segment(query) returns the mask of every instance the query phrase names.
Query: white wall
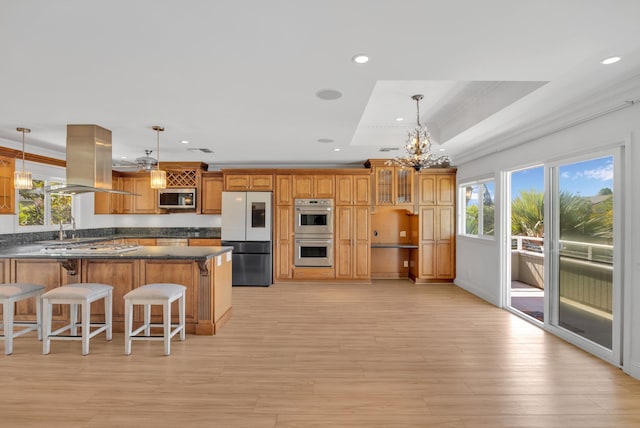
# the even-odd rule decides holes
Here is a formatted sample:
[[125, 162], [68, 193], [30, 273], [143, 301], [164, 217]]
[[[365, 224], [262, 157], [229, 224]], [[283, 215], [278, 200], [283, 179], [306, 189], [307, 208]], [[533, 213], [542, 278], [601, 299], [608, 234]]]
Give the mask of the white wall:
[[[623, 224], [623, 233], [625, 237], [623, 288], [624, 309], [623, 346], [624, 371], [640, 380], [640, 295], [637, 282], [640, 277], [640, 243], [640, 224], [637, 220], [640, 216], [640, 199], [637, 194], [640, 187], [640, 168], [632, 167], [640, 164], [640, 150], [634, 149], [634, 144], [640, 144], [640, 106], [636, 105], [519, 146], [483, 157], [458, 166], [457, 183], [468, 182], [479, 177], [496, 176], [496, 196], [503, 186], [500, 180], [501, 172], [543, 163], [620, 144], [625, 147], [624, 164], [626, 169], [625, 198], [625, 216]], [[461, 287], [496, 305], [501, 306], [501, 290], [500, 279], [501, 259], [499, 242], [504, 236], [502, 231], [490, 242], [460, 236], [457, 241], [457, 276], [455, 283]], [[496, 197], [496, 227], [501, 222], [500, 198]]]

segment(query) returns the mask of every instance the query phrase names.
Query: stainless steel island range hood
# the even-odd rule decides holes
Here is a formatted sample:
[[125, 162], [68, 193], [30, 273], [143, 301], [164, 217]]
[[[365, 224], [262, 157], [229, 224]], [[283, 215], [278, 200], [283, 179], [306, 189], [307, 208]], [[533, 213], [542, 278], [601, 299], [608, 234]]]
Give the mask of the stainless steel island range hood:
[[138, 195], [131, 193], [112, 189], [112, 135], [111, 131], [96, 125], [67, 125], [66, 156], [66, 185], [59, 187], [53, 187], [47, 191], [52, 193], [71, 194], [94, 192], [103, 192], [130, 195]]

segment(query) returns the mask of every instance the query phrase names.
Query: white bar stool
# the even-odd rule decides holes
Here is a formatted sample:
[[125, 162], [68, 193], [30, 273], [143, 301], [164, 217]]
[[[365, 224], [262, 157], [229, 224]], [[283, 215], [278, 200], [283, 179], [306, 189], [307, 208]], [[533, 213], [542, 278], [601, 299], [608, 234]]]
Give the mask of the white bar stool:
[[[13, 351], [13, 339], [34, 330], [37, 331], [38, 340], [42, 340], [42, 319], [41, 296], [45, 290], [45, 286], [36, 284], [24, 283], [8, 283], [4, 284], [0, 284], [0, 303], [3, 309], [3, 317], [1, 326], [4, 334], [0, 338], [4, 339], [5, 345], [5, 354], [10, 355]], [[35, 298], [36, 308], [36, 323], [32, 322], [14, 321], [14, 307], [16, 302], [33, 297]], [[14, 326], [24, 327], [14, 333]]]
[[[125, 355], [130, 355], [132, 340], [164, 340], [164, 355], [170, 355], [170, 343], [173, 336], [180, 331], [180, 340], [185, 341], [185, 303], [186, 287], [181, 285], [168, 283], [154, 283], [141, 286], [129, 292], [124, 296], [125, 306]], [[144, 306], [144, 316], [143, 325], [133, 332], [133, 308], [135, 304]], [[151, 305], [163, 305], [163, 323], [151, 323]], [[179, 324], [171, 324], [171, 304], [178, 299], [179, 315]], [[163, 336], [150, 336], [150, 327], [164, 327]], [[136, 336], [143, 331], [145, 336]]]
[[[43, 305], [43, 325], [44, 329], [43, 348], [43, 354], [50, 354], [50, 340], [82, 340], [82, 354], [86, 356], [89, 352], [89, 339], [106, 330], [106, 340], [112, 340], [112, 300], [113, 286], [97, 283], [77, 283], [59, 287], [44, 293], [42, 297]], [[52, 332], [52, 304], [70, 304], [70, 323]], [[90, 323], [91, 303], [100, 299], [105, 299], [105, 323]], [[82, 319], [80, 323], [77, 322], [78, 305], [82, 305]], [[81, 327], [81, 336], [77, 336], [77, 326]], [[70, 335], [61, 335], [61, 333], [70, 330]], [[91, 332], [92, 327], [98, 328]]]

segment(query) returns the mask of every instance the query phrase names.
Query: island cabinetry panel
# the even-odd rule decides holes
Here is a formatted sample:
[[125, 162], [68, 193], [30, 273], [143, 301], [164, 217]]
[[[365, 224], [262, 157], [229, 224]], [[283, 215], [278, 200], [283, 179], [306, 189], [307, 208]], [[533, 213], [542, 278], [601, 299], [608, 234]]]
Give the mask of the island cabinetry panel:
[[[18, 282], [40, 284], [46, 287], [45, 292], [58, 287], [72, 283], [80, 282], [80, 264], [76, 259], [68, 260], [34, 259], [10, 259], [10, 278], [9, 282]], [[36, 316], [35, 303], [32, 298], [28, 300], [17, 302], [15, 316], [15, 320], [36, 321]], [[53, 318], [54, 322], [68, 320], [68, 305], [53, 305]]]
[[[82, 278], [81, 282], [90, 283], [101, 283], [113, 286], [113, 321], [117, 331], [123, 331], [117, 327], [124, 322], [124, 311], [123, 298], [125, 294], [132, 290], [139, 282], [140, 261], [132, 259], [86, 259], [82, 261]], [[104, 318], [104, 299], [92, 303], [91, 314], [92, 321], [101, 322]]]
[[273, 191], [273, 174], [239, 174], [224, 172], [224, 191]]
[[[197, 298], [198, 286], [200, 279], [200, 273], [197, 264], [190, 260], [141, 260], [140, 284], [161, 283], [173, 283], [187, 286], [186, 295], [186, 323], [191, 325], [191, 332], [195, 332], [195, 325], [198, 319], [197, 304]], [[152, 310], [151, 314], [152, 322], [162, 322], [162, 306], [152, 306]], [[172, 304], [172, 322], [178, 322], [178, 303], [177, 301]], [[134, 315], [134, 322], [141, 319], [142, 311], [140, 306], [140, 312]]]
[[371, 278], [370, 255], [370, 214], [369, 207], [365, 206], [336, 206], [336, 224], [335, 243], [336, 253], [335, 257], [336, 271], [336, 279], [362, 279], [367, 280]]
[[15, 160], [12, 158], [0, 156], [0, 214], [15, 214], [15, 195], [16, 193], [14, 187], [13, 179], [15, 168]]
[[335, 205], [370, 205], [371, 181], [370, 175], [336, 175], [335, 191]]
[[202, 173], [200, 193], [198, 199], [200, 206], [199, 212], [202, 214], [221, 214], [222, 210], [222, 193], [224, 185], [222, 173]]
[[333, 198], [335, 194], [335, 175], [320, 174], [308, 175], [294, 175], [293, 177], [292, 190], [293, 198]]

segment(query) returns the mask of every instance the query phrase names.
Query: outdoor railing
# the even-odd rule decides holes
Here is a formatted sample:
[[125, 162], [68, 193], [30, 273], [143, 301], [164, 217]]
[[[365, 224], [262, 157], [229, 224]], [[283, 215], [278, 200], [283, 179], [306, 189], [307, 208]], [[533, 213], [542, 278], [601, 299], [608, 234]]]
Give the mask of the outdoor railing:
[[[560, 273], [561, 297], [608, 312], [612, 310], [612, 302], [613, 246], [604, 244], [597, 244], [564, 240], [560, 240]], [[520, 236], [512, 236], [512, 280], [516, 280], [539, 288], [544, 289], [544, 269], [543, 238]]]

